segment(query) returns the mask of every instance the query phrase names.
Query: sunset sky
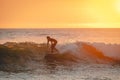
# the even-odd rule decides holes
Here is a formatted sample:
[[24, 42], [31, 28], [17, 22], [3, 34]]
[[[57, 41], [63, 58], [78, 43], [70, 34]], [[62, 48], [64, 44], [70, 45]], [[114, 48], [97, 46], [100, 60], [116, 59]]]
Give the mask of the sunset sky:
[[120, 0], [0, 0], [0, 28], [120, 28]]

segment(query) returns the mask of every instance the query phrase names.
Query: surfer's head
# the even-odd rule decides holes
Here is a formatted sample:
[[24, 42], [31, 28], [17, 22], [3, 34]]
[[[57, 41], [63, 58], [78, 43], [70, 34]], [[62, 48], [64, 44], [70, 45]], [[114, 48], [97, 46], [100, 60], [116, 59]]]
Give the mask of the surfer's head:
[[50, 39], [50, 36], [47, 36], [47, 39]]

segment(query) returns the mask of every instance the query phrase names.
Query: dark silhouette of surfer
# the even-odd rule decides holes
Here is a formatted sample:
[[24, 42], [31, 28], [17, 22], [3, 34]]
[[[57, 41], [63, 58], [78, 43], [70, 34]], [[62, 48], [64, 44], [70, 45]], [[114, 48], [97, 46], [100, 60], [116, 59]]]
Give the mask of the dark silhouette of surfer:
[[55, 47], [57, 43], [57, 40], [53, 38], [52, 38], [49, 36], [47, 36], [47, 46], [49, 46], [49, 42], [51, 42], [51, 47], [50, 45], [51, 51], [52, 54], [54, 50], [58, 51]]

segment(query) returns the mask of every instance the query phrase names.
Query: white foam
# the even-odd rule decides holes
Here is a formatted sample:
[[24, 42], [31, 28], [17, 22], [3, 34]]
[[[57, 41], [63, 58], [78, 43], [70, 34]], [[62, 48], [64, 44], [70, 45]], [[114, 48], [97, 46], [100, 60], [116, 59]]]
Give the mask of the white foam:
[[76, 45], [78, 44], [72, 43], [68, 44], [62, 45], [58, 47], [57, 47], [60, 52], [60, 53], [69, 52], [76, 54], [79, 52], [79, 47]]
[[57, 46], [57, 49], [61, 52], [59, 53], [70, 52], [74, 54], [82, 54], [83, 53], [81, 47], [83, 46], [80, 44], [84, 43], [90, 45], [94, 47], [101, 52], [106, 56], [115, 58], [120, 59], [120, 44], [111, 44], [99, 43], [95, 43], [81, 42], [77, 42], [75, 43], [71, 43]]

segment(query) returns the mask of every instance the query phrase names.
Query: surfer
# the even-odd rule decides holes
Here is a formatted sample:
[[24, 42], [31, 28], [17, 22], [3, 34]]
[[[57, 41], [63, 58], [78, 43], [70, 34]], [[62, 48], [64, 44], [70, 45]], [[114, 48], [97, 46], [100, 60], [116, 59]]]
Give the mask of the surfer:
[[58, 51], [57, 50], [55, 47], [57, 43], [57, 40], [53, 38], [52, 38], [49, 36], [47, 36], [47, 46], [49, 46], [49, 42], [51, 42], [51, 48], [50, 46], [51, 50], [51, 52], [52, 54], [54, 50]]

